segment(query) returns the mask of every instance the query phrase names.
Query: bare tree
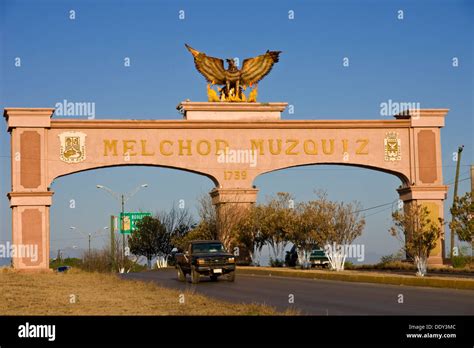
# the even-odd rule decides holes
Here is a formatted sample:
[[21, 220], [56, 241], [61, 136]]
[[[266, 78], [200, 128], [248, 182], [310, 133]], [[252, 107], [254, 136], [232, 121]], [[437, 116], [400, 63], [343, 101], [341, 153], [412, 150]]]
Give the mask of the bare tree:
[[174, 203], [169, 211], [157, 213], [157, 217], [165, 227], [168, 234], [174, 237], [179, 237], [187, 233], [191, 229], [193, 228], [195, 224], [192, 216], [187, 208], [178, 208]]
[[236, 244], [235, 226], [242, 214], [236, 205], [231, 203], [223, 204], [217, 209], [212, 203], [211, 197], [207, 194], [198, 197], [198, 207], [199, 223], [194, 225], [190, 232], [182, 236], [176, 235], [173, 242], [181, 249], [184, 249], [189, 242], [196, 239], [211, 240], [220, 240], [228, 251], [232, 251], [232, 246]]
[[147, 259], [143, 255], [139, 255], [131, 254], [127, 248], [123, 254], [123, 247], [122, 243], [119, 238], [115, 237], [115, 243], [113, 257], [113, 270], [117, 271], [120, 273], [128, 273], [142, 263], [144, 261]]
[[236, 227], [241, 219], [248, 214], [249, 210], [237, 200], [240, 198], [237, 196], [232, 199], [230, 203], [224, 203], [214, 207], [210, 195], [203, 195], [198, 199], [199, 205], [198, 211], [200, 219], [200, 223], [197, 225], [195, 234], [203, 236], [206, 239], [216, 239], [221, 241], [226, 249], [231, 253], [235, 247], [239, 245], [238, 237]]
[[200, 222], [196, 228], [202, 235], [206, 237], [205, 239], [219, 239], [219, 233], [217, 212], [209, 194], [202, 194], [198, 199], [198, 213]]

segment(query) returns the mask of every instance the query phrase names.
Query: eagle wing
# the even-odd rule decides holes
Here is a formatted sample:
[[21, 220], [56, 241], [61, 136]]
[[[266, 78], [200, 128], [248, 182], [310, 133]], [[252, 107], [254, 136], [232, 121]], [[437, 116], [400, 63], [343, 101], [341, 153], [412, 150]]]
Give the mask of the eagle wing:
[[282, 51], [271, 51], [267, 50], [265, 54], [252, 58], [248, 58], [244, 60], [242, 65], [241, 72], [241, 84], [248, 85], [258, 83], [262, 79], [270, 72], [274, 64], [279, 61], [279, 55]]
[[195, 66], [198, 71], [204, 76], [207, 82], [222, 85], [226, 83], [224, 63], [222, 59], [207, 56], [204, 52], [200, 52], [185, 44], [186, 48], [190, 51], [194, 58]]

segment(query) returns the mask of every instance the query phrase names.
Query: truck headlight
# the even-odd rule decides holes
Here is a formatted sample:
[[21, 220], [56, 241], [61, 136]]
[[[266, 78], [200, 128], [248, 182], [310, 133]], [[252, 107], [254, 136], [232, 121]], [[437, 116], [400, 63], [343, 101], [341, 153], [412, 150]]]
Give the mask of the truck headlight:
[[235, 262], [235, 258], [233, 257], [229, 257], [228, 260], [229, 263], [234, 263]]
[[199, 265], [205, 264], [205, 260], [203, 259], [198, 259], [197, 262], [197, 264], [201, 264]]

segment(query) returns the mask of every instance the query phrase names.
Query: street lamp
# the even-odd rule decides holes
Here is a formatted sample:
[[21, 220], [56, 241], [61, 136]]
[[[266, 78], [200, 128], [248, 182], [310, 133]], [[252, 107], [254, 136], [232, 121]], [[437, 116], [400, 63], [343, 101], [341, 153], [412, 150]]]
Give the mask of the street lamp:
[[[143, 188], [149, 187], [146, 183], [138, 186], [132, 190], [127, 193], [118, 193], [103, 185], [98, 184], [95, 186], [99, 189], [102, 189], [109, 193], [112, 197], [119, 201], [121, 205], [121, 211], [122, 215], [125, 211], [125, 203]], [[122, 251], [124, 257], [125, 255], [125, 234], [122, 233]], [[123, 225], [123, 221], [120, 221], [120, 226], [122, 230]], [[111, 248], [114, 249], [114, 243], [112, 242]], [[113, 233], [113, 231], [110, 232]], [[122, 216], [123, 219], [123, 214]]]
[[[90, 233], [87, 234], [82, 231], [78, 228], [74, 226], [70, 226], [71, 231], [72, 230], [76, 230], [85, 236], [89, 237], [88, 238], [88, 250], [90, 255], [91, 249], [91, 239], [93, 235], [95, 235], [101, 231], [101, 229], [99, 229], [92, 234]], [[109, 228], [110, 227], [106, 226], [102, 229], [105, 230]]]

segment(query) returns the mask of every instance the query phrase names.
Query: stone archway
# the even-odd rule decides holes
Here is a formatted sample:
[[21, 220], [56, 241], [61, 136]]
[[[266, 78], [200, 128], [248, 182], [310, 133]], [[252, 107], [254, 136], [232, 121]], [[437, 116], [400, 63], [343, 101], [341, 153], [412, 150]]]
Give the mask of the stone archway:
[[[11, 136], [12, 191], [8, 194], [12, 211], [13, 244], [37, 244], [39, 252], [38, 260], [14, 258], [14, 268], [30, 270], [49, 268], [49, 212], [53, 193], [49, 188], [54, 178], [94, 168], [127, 165], [146, 165], [168, 167], [190, 171], [209, 177], [217, 185], [211, 193], [213, 202], [222, 214], [227, 206], [246, 208], [255, 202], [258, 190], [252, 186], [257, 175], [284, 168], [314, 164], [344, 164], [370, 168], [390, 173], [402, 179], [402, 186], [398, 191], [403, 202], [415, 201], [427, 205], [434, 216], [444, 217], [443, 204], [447, 190], [443, 184], [440, 139], [440, 130], [444, 125], [447, 109], [427, 109], [396, 116], [389, 120], [339, 120], [335, 121], [315, 120], [280, 120], [280, 113], [286, 108], [286, 103], [204, 103], [182, 102], [184, 120], [95, 120], [51, 119], [54, 109], [22, 108], [7, 108], [4, 113]], [[442, 241], [429, 259], [431, 263], [443, 263]]]

